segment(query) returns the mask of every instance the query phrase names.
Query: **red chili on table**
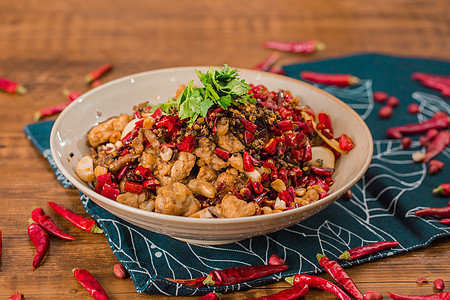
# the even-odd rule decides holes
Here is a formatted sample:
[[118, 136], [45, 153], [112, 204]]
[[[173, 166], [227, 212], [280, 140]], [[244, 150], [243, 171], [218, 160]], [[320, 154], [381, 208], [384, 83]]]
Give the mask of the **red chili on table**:
[[205, 295], [197, 299], [198, 300], [219, 300], [220, 298], [220, 294], [214, 292], [210, 292]]
[[313, 40], [308, 40], [310, 41], [292, 42], [271, 41], [267, 41], [263, 43], [263, 47], [276, 50], [283, 51], [298, 53], [311, 53], [319, 50], [323, 50], [325, 48], [325, 44], [319, 41]]
[[45, 214], [42, 208], [37, 208], [32, 211], [32, 212], [31, 216], [33, 221], [37, 223], [43, 227], [47, 232], [61, 239], [70, 241], [75, 239], [74, 237], [66, 233], [59, 228], [54, 222], [51, 218], [50, 216], [46, 215]]
[[450, 217], [450, 206], [447, 206], [443, 207], [437, 207], [427, 208], [416, 211], [415, 210], [415, 215], [420, 216], [433, 216]]
[[442, 293], [428, 295], [422, 296], [405, 295], [389, 292], [388, 294], [391, 299], [396, 300], [449, 300], [450, 298], [450, 293], [446, 292]]
[[24, 299], [24, 294], [19, 292], [16, 292], [7, 299], [9, 300], [24, 300], [25, 298]]
[[40, 120], [45, 117], [51, 116], [58, 113], [62, 112], [71, 102], [72, 101], [61, 104], [59, 104], [43, 108], [38, 111], [34, 113], [34, 120], [36, 121]]
[[302, 283], [307, 285], [311, 288], [315, 288], [323, 290], [335, 295], [342, 300], [352, 300], [349, 296], [345, 294], [345, 292], [337, 286], [329, 281], [319, 276], [302, 274], [297, 274], [297, 275], [290, 277], [285, 278], [286, 281], [295, 285], [296, 284]]
[[109, 71], [113, 68], [113, 65], [109, 63], [107, 63], [93, 70], [87, 75], [86, 74], [85, 81], [88, 83], [92, 83], [93, 81], [98, 79]]
[[250, 298], [244, 300], [295, 300], [299, 298], [308, 294], [309, 292], [309, 288], [307, 284], [302, 283], [298, 283], [296, 284], [295, 284], [291, 287], [283, 290], [275, 294], [273, 294], [268, 296], [264, 296], [256, 298]]
[[443, 290], [445, 288], [445, 284], [443, 280], [444, 279], [437, 279], [433, 281], [433, 283], [436, 289], [441, 290]]
[[33, 268], [36, 269], [41, 263], [44, 257], [47, 252], [49, 247], [50, 239], [48, 234], [46, 230], [38, 224], [33, 222], [28, 227], [28, 235], [31, 241], [34, 245], [36, 249], [35, 255], [32, 264]]
[[17, 82], [7, 78], [0, 77], [0, 90], [2, 90], [9, 93], [13, 93], [23, 95], [27, 93], [27, 89], [21, 84]]
[[354, 248], [343, 252], [339, 257], [340, 259], [347, 260], [352, 260], [357, 258], [375, 253], [385, 249], [387, 249], [395, 247], [399, 245], [399, 242], [395, 241], [381, 241], [377, 242], [366, 245], [359, 247]]
[[204, 285], [213, 286], [223, 286], [236, 284], [260, 278], [280, 272], [288, 269], [288, 265], [252, 265], [248, 266], [241, 266], [228, 268], [220, 270], [215, 270], [209, 273], [205, 280], [203, 281]]
[[274, 52], [272, 53], [260, 63], [252, 68], [252, 69], [256, 70], [267, 71], [273, 66], [278, 59], [279, 59], [280, 55], [278, 52]]
[[84, 269], [73, 269], [73, 273], [78, 282], [96, 299], [99, 300], [109, 299], [109, 297], [106, 292], [100, 284], [96, 279], [88, 270]]
[[440, 194], [444, 196], [450, 196], [450, 183], [446, 183], [439, 185], [437, 188], [433, 189], [433, 193]]
[[52, 202], [48, 202], [49, 206], [57, 213], [66, 219], [70, 222], [76, 227], [82, 230], [87, 232], [98, 233], [102, 233], [103, 231], [96, 225], [95, 220], [85, 218], [74, 213], [67, 208], [59, 204]]
[[330, 276], [348, 292], [354, 297], [359, 300], [364, 299], [361, 293], [354, 282], [338, 262], [331, 260], [325, 255], [317, 254], [317, 258], [320, 264]]
[[350, 74], [339, 74], [321, 73], [309, 71], [303, 71], [299, 74], [302, 79], [317, 83], [340, 86], [341, 87], [349, 86], [357, 84], [361, 81], [359, 78]]

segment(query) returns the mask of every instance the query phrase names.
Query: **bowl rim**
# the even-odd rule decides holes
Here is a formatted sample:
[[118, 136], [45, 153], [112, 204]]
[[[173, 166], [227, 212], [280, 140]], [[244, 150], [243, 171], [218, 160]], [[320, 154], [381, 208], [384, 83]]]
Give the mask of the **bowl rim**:
[[81, 184], [79, 180], [70, 174], [64, 167], [58, 158], [57, 152], [55, 148], [57, 131], [58, 126], [62, 121], [65, 115], [69, 113], [73, 107], [83, 102], [85, 98], [101, 90], [122, 82], [132, 80], [139, 77], [144, 77], [152, 74], [165, 73], [175, 73], [181, 71], [185, 71], [199, 69], [207, 69], [211, 66], [184, 66], [182, 67], [174, 67], [164, 68], [140, 72], [124, 76], [105, 83], [84, 93], [65, 108], [60, 114], [53, 125], [50, 135], [50, 145], [51, 153], [56, 165], [62, 174], [73, 184], [76, 189], [84, 194], [90, 199], [107, 210], [109, 210], [92, 199], [96, 198], [107, 205], [112, 206], [116, 208], [125, 210], [129, 213], [140, 215], [140, 217], [150, 217], [155, 220], [160, 220], [166, 222], [176, 222], [215, 225], [237, 223], [252, 223], [256, 221], [267, 221], [271, 219], [282, 217], [287, 217], [317, 208], [327, 204], [337, 198], [332, 198], [333, 194], [344, 192], [352, 187], [364, 174], [367, 170], [371, 162], [373, 155], [373, 138], [369, 128], [363, 119], [349, 106], [344, 102], [335, 96], [317, 87], [298, 79], [272, 73], [242, 68], [236, 68], [247, 73], [252, 73], [280, 79], [301, 85], [318, 93], [322, 94], [336, 102], [342, 106], [347, 110], [357, 119], [361, 126], [360, 128], [368, 138], [368, 152], [361, 168], [355, 177], [333, 193], [313, 203], [304, 206], [283, 211], [277, 213], [244, 217], [212, 219], [193, 218], [182, 216], [176, 216], [153, 212], [129, 206], [110, 199]]

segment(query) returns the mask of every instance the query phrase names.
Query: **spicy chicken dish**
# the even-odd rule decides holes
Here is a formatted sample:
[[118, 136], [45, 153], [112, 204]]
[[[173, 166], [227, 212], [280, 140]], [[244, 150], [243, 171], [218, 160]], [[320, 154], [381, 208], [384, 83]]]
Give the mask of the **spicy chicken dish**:
[[144, 102], [133, 107], [133, 114], [123, 113], [93, 127], [87, 134], [87, 141], [91, 152], [77, 162], [76, 173], [81, 180], [89, 182], [97, 193], [120, 203], [156, 213], [199, 218], [232, 218], [274, 213], [307, 205], [326, 196], [333, 181], [335, 161], [354, 147], [350, 137], [345, 134], [335, 137], [330, 116], [327, 112], [316, 112], [302, 104], [302, 100], [286, 90], [268, 90], [265, 86], [250, 84], [239, 78], [239, 71], [225, 66], [221, 68], [211, 68], [205, 73], [197, 71], [202, 87], [194, 86], [193, 81], [186, 83], [165, 103], [154, 105]]

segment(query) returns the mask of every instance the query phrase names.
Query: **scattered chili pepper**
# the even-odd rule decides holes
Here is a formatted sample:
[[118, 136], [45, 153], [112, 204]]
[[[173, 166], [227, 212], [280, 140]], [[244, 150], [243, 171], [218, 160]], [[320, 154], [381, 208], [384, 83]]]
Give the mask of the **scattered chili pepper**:
[[115, 276], [121, 279], [124, 279], [129, 277], [129, 274], [125, 267], [122, 264], [118, 263], [114, 265], [114, 272]]
[[291, 52], [298, 53], [310, 53], [321, 50], [325, 49], [325, 44], [319, 41], [313, 40], [308, 40], [310, 41], [294, 42], [269, 41], [263, 42], [263, 47], [281, 51]]
[[379, 109], [378, 114], [381, 119], [387, 119], [391, 118], [393, 114], [393, 110], [392, 106], [386, 105]]
[[411, 78], [418, 81], [424, 85], [429, 87], [440, 91], [443, 96], [450, 96], [450, 76], [431, 74], [417, 72], [412, 74]]
[[412, 74], [411, 77], [413, 80], [425, 80], [429, 79], [444, 83], [450, 84], [450, 76], [445, 75], [433, 74], [418, 72], [416, 72]]
[[351, 298], [345, 294], [345, 292], [336, 285], [329, 281], [319, 276], [302, 274], [297, 274], [297, 275], [290, 277], [285, 278], [286, 281], [292, 284], [296, 284], [303, 283], [307, 285], [311, 288], [315, 288], [323, 290], [335, 295], [342, 300], [350, 300]]
[[206, 278], [208, 276], [202, 276], [192, 279], [176, 279], [166, 278], [167, 280], [178, 283], [194, 287], [200, 287], [204, 285], [203, 282]]
[[348, 135], [344, 134], [342, 134], [339, 138], [339, 148], [344, 151], [350, 151], [354, 146], [354, 144], [352, 140]]
[[419, 283], [428, 283], [428, 280], [425, 278], [419, 277], [421, 278], [418, 278], [416, 282]]
[[395, 241], [381, 241], [373, 243], [370, 244], [344, 251], [339, 257], [340, 259], [347, 260], [351, 260], [377, 252], [386, 249], [395, 247], [399, 245], [399, 242]]
[[394, 108], [398, 107], [400, 105], [400, 101], [397, 97], [393, 96], [389, 96], [391, 97], [388, 97], [387, 101], [387, 105], [388, 105]]
[[185, 135], [178, 148], [179, 151], [183, 151], [191, 153], [192, 152], [195, 145], [195, 141], [196, 141], [195, 137], [190, 135]]
[[93, 82], [93, 81], [98, 79], [112, 69], [113, 65], [109, 63], [108, 63], [101, 66], [96, 69], [92, 70], [87, 76], [86, 74], [85, 81], [89, 84]]
[[317, 83], [340, 86], [341, 87], [349, 86], [357, 84], [361, 81], [359, 78], [350, 74], [338, 74], [320, 73], [309, 71], [303, 71], [299, 74], [302, 79]]
[[375, 101], [381, 103], [385, 102], [388, 98], [388, 94], [386, 92], [382, 91], [377, 91], [373, 93], [373, 97]]
[[391, 299], [398, 300], [446, 300], [450, 299], [450, 293], [446, 292], [437, 294], [433, 294], [424, 296], [419, 296], [405, 295], [389, 292], [388, 294]]
[[37, 121], [38, 121], [45, 117], [51, 116], [58, 113], [62, 112], [71, 102], [71, 101], [61, 104], [59, 104], [43, 108], [38, 111], [34, 113], [34, 120]]
[[24, 299], [24, 294], [23, 294], [19, 292], [16, 292], [7, 299], [9, 300], [24, 300], [25, 298]]
[[96, 299], [99, 300], [109, 299], [109, 297], [106, 292], [100, 284], [96, 279], [88, 270], [84, 269], [72, 269], [73, 273], [78, 282]]
[[409, 114], [418, 114], [420, 112], [420, 108], [418, 104], [414, 103], [410, 103], [412, 104], [408, 105], [407, 110]]
[[7, 78], [0, 77], [0, 90], [2, 90], [9, 93], [13, 93], [23, 95], [27, 93], [27, 89], [21, 84], [17, 82]]
[[437, 188], [433, 189], [433, 193], [440, 194], [444, 196], [450, 196], [450, 183], [446, 183], [439, 185]]
[[65, 207], [59, 204], [52, 202], [48, 202], [49, 206], [57, 213], [68, 220], [70, 222], [76, 227], [82, 230], [87, 232], [98, 233], [102, 233], [103, 231], [96, 225], [95, 220], [85, 218], [74, 213], [72, 211]]
[[36, 269], [41, 263], [44, 257], [47, 252], [49, 247], [50, 239], [48, 234], [46, 230], [37, 223], [32, 222], [28, 227], [28, 235], [31, 241], [34, 245], [36, 249], [35, 255], [32, 263], [33, 269]]
[[440, 223], [441, 221], [441, 223], [446, 225], [450, 225], [450, 218], [443, 218], [445, 219], [441, 219]]
[[434, 159], [429, 161], [429, 168], [428, 173], [431, 175], [437, 174], [438, 173], [443, 169], [444, 165], [443, 161], [435, 160]]
[[63, 91], [63, 95], [65, 95], [69, 101], [73, 101], [82, 95], [83, 94], [75, 91], [71, 91], [67, 89], [64, 89]]
[[427, 147], [425, 157], [423, 162], [427, 162], [442, 152], [450, 143], [450, 131], [448, 130], [443, 130], [438, 133], [438, 134], [430, 143]]
[[230, 152], [227, 151], [221, 148], [217, 147], [215, 150], [215, 154], [222, 159], [226, 161], [228, 161], [228, 160], [230, 156]]
[[448, 128], [450, 125], [450, 118], [446, 115], [438, 115], [431, 118], [425, 121], [417, 123], [412, 123], [389, 128], [387, 131], [387, 138], [393, 138], [397, 139], [402, 138], [403, 134], [407, 134], [407, 135], [424, 133], [431, 129], [436, 129], [440, 130]]
[[410, 148], [412, 143], [412, 139], [409, 137], [403, 137], [401, 141], [402, 148], [404, 149], [408, 149]]
[[338, 262], [331, 260], [325, 255], [317, 254], [317, 258], [320, 264], [330, 276], [348, 292], [354, 297], [359, 300], [364, 299], [361, 293], [354, 282]]
[[264, 296], [256, 298], [249, 298], [245, 300], [295, 300], [299, 298], [308, 294], [309, 292], [309, 288], [307, 284], [301, 283], [297, 283], [292, 286], [277, 293], [268, 296]]
[[32, 212], [31, 216], [33, 221], [37, 223], [43, 227], [47, 232], [61, 239], [70, 241], [75, 239], [74, 237], [66, 233], [59, 228], [54, 222], [51, 218], [51, 217], [45, 214], [42, 208], [37, 208], [32, 211]]
[[220, 270], [215, 270], [209, 273], [206, 278], [203, 282], [204, 285], [213, 286], [223, 286], [236, 284], [260, 278], [283, 271], [289, 268], [287, 265], [252, 265], [248, 266], [241, 266], [228, 268]]
[[363, 297], [364, 300], [382, 300], [383, 298], [383, 296], [377, 291], [371, 290], [367, 290]]
[[435, 279], [433, 283], [436, 289], [441, 290], [443, 290], [445, 288], [445, 284], [443, 280], [441, 279]]
[[251, 133], [253, 134], [255, 133], [257, 129], [257, 125], [247, 120], [247, 119], [240, 115], [237, 115], [237, 117], [245, 128]]
[[280, 55], [278, 52], [272, 52], [271, 54], [260, 63], [253, 67], [252, 69], [256, 70], [267, 71], [273, 66], [278, 59], [279, 59]]
[[133, 193], [138, 194], [142, 193], [144, 187], [143, 186], [143, 185], [136, 182], [129, 181], [127, 180], [124, 185], [124, 189], [125, 191]]
[[285, 261], [278, 256], [279, 255], [274, 254], [270, 256], [268, 263], [270, 265], [285, 265]]
[[433, 216], [450, 217], [450, 206], [447, 206], [443, 207], [437, 207], [427, 208], [416, 211], [415, 210], [415, 215], [418, 216]]
[[214, 292], [210, 292], [205, 295], [197, 299], [198, 300], [219, 300], [221, 296], [222, 295]]

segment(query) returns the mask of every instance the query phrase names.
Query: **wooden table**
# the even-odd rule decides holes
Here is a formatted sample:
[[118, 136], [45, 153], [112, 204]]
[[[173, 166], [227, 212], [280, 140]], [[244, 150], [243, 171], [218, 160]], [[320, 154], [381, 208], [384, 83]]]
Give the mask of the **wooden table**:
[[[168, 297], [136, 294], [131, 279], [121, 280], [114, 276], [112, 269], [117, 260], [108, 245], [104, 236], [84, 233], [64, 223], [63, 229], [76, 236], [77, 241], [69, 242], [52, 239], [50, 250], [43, 264], [34, 272], [31, 267], [34, 249], [27, 236], [28, 219], [33, 206], [46, 207], [47, 201], [56, 201], [69, 207], [78, 213], [85, 215], [76, 191], [63, 188], [57, 180], [47, 162], [25, 137], [22, 127], [33, 121], [33, 113], [42, 107], [66, 102], [61, 90], [68, 89], [84, 92], [87, 88], [83, 79], [88, 71], [106, 62], [112, 62], [116, 68], [103, 79], [107, 81], [129, 74], [159, 68], [194, 65], [228, 65], [250, 69], [271, 53], [260, 46], [264, 40], [281, 40], [288, 41], [318, 39], [328, 45], [324, 51], [310, 55], [282, 54], [279, 64], [307, 61], [313, 59], [365, 51], [402, 55], [450, 59], [450, 25], [448, 0], [390, 0], [376, 1], [332, 0], [322, 1], [306, 0], [223, 1], [119, 0], [78, 1], [72, 0], [22, 1], [0, 0], [0, 76], [10, 77], [26, 84], [30, 92], [25, 97], [0, 93], [0, 184], [0, 228], [3, 233], [3, 252], [0, 265], [0, 298], [6, 299], [15, 291], [22, 291], [28, 299], [92, 299], [72, 276], [71, 269], [75, 267], [90, 269], [113, 299], [168, 299]], [[447, 238], [434, 241], [427, 248], [349, 268], [348, 272], [362, 290], [377, 289], [387, 298], [388, 290], [408, 294], [427, 294], [433, 292], [432, 283], [422, 287], [414, 282], [419, 277], [426, 277], [431, 280], [442, 278], [450, 285], [449, 259], [450, 243]], [[224, 295], [222, 299], [240, 299], [271, 294], [288, 286], [284, 281], [247, 291]], [[336, 299], [331, 294], [312, 290], [306, 299]]]

